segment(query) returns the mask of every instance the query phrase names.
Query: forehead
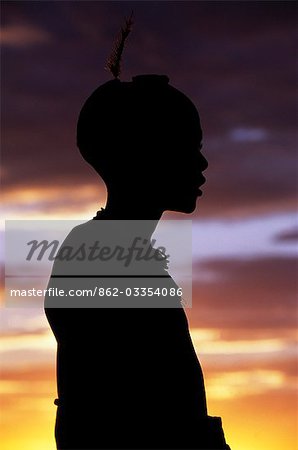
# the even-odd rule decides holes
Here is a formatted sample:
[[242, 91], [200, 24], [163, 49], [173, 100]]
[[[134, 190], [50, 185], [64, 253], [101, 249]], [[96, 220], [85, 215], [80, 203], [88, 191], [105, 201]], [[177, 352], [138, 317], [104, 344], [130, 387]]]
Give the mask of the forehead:
[[199, 116], [196, 110], [189, 112], [189, 111], [179, 114], [176, 119], [172, 124], [173, 139], [174, 139], [181, 144], [181, 141], [192, 146], [192, 147], [199, 148], [201, 145], [203, 135]]

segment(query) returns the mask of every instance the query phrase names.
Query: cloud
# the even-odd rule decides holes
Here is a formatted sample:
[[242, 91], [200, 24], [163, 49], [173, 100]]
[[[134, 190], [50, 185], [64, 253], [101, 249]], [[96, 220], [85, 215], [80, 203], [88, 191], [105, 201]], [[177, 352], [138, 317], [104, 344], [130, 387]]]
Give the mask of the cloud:
[[99, 186], [87, 185], [85, 184], [71, 187], [63, 184], [54, 186], [44, 186], [25, 188], [17, 187], [4, 193], [3, 198], [3, 211], [6, 217], [12, 219], [20, 219], [26, 217], [26, 219], [39, 219], [43, 220], [64, 218], [69, 220], [82, 218], [91, 219], [105, 202], [106, 193], [103, 184], [99, 184]]
[[201, 326], [205, 328], [234, 329], [252, 330], [257, 329], [292, 329], [296, 327], [297, 261], [295, 257], [265, 257], [246, 260], [237, 259], [227, 260], [222, 259], [205, 262], [195, 265], [194, 272], [207, 269], [214, 274], [214, 279], [196, 282], [193, 287], [193, 308], [188, 313], [193, 327]]
[[37, 27], [32, 25], [20, 24], [10, 25], [6, 25], [1, 28], [0, 41], [1, 45], [11, 47], [21, 48], [31, 46], [47, 43], [51, 41], [51, 37], [49, 33]]
[[[285, 387], [289, 388], [286, 383], [286, 380], [282, 372], [277, 371], [261, 370], [253, 370], [249, 371], [237, 371], [213, 376], [207, 381], [208, 397], [211, 399], [228, 399], [246, 397], [252, 395], [257, 395], [262, 394], [268, 391], [280, 390]], [[292, 386], [292, 390], [294, 391], [294, 386]]]
[[284, 231], [278, 234], [274, 237], [274, 241], [278, 243], [287, 243], [296, 242], [298, 239], [298, 230], [293, 228], [294, 229]]
[[[192, 233], [193, 259], [203, 260], [228, 259], [247, 259], [267, 256], [288, 256], [298, 254], [292, 241], [286, 241], [276, 242], [274, 236], [278, 234], [285, 229], [291, 228], [296, 219], [296, 214], [294, 212], [290, 214], [281, 214], [257, 215], [249, 217], [235, 219], [229, 218], [224, 218], [212, 220], [194, 220], [192, 223]], [[205, 268], [205, 271], [201, 269], [194, 274], [195, 278], [201, 278], [206, 273], [213, 273], [210, 269]]]
[[268, 132], [265, 130], [261, 128], [238, 127], [233, 129], [229, 132], [229, 136], [232, 141], [239, 142], [258, 142], [266, 140], [268, 136]]

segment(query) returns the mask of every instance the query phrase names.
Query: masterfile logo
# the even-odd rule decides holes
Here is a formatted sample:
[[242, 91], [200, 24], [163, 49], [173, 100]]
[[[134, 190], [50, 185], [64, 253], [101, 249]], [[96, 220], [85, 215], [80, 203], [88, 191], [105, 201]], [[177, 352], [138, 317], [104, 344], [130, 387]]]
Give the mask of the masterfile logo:
[[[6, 305], [12, 307], [36, 306], [42, 302], [44, 297], [61, 297], [54, 307], [103, 307], [110, 307], [114, 299], [113, 307], [122, 307], [139, 305], [151, 307], [156, 304], [165, 307], [173, 307], [173, 301], [166, 303], [166, 297], [181, 297], [179, 305], [190, 306], [192, 294], [192, 224], [190, 220], [165, 220], [158, 223], [151, 221], [92, 220], [87, 222], [69, 221], [7, 221], [5, 236], [6, 246], [5, 269], [5, 285]], [[74, 297], [86, 297], [86, 300], [75, 303]], [[109, 303], [104, 303], [104, 297], [110, 297]], [[148, 305], [144, 301], [146, 296], [149, 300]], [[96, 299], [91, 298], [95, 291]]]

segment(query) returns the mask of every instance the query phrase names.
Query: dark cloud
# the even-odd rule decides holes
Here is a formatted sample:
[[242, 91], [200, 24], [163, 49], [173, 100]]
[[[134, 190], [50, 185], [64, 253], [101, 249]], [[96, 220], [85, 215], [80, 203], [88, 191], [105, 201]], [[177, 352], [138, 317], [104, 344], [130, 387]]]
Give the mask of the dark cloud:
[[196, 282], [193, 287], [193, 308], [188, 313], [192, 326], [198, 326], [225, 329], [273, 329], [278, 330], [297, 327], [297, 297], [298, 287], [297, 276], [298, 260], [293, 257], [265, 257], [265, 258], [221, 260], [208, 261], [194, 266], [193, 272], [197, 273], [203, 270], [213, 274], [213, 278], [205, 281]]
[[[135, 11], [135, 25], [125, 53], [123, 78], [128, 79], [136, 73], [169, 73], [172, 83], [192, 98], [200, 110], [204, 131], [204, 151], [210, 163], [206, 188], [201, 210], [204, 215], [222, 215], [264, 210], [275, 211], [293, 208], [296, 186], [295, 157], [295, 103], [292, 92], [295, 84], [295, 18], [293, 2], [23, 2], [3, 2], [2, 26], [10, 40], [10, 45], [4, 45], [2, 52], [2, 140], [4, 173], [3, 188], [8, 191], [16, 187], [66, 185], [96, 183], [96, 178], [81, 159], [75, 146], [75, 132], [77, 116], [85, 99], [97, 86], [111, 77], [102, 69], [124, 17]], [[251, 130], [262, 130], [263, 139], [251, 139]], [[242, 139], [234, 140], [238, 130], [242, 130]]]
[[285, 231], [284, 231], [280, 233], [274, 237], [274, 241], [278, 243], [287, 243], [296, 242], [298, 239], [298, 229], [294, 229], [293, 227], [293, 229]]
[[207, 214], [224, 215], [232, 211], [240, 214], [264, 211], [283, 211], [294, 209], [297, 196], [297, 158], [294, 152], [294, 147], [290, 142], [288, 137], [282, 144], [282, 138], [273, 132], [269, 138], [260, 142], [235, 142], [223, 136], [222, 139], [211, 141], [209, 146], [206, 141], [206, 151], [209, 161], [209, 167], [206, 172], [207, 182], [204, 190], [206, 198], [203, 197], [202, 212]]

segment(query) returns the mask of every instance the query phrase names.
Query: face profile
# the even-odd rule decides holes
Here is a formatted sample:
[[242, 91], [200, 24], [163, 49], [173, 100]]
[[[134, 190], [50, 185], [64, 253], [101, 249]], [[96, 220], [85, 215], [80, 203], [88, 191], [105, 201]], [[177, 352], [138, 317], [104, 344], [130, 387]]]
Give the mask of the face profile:
[[125, 203], [127, 209], [131, 208], [144, 216], [146, 208], [149, 215], [160, 215], [165, 211], [173, 211], [190, 213], [194, 211], [198, 197], [202, 195], [200, 188], [205, 181], [202, 173], [207, 167], [208, 163], [200, 151], [202, 143], [202, 133], [199, 115], [193, 103], [182, 93], [170, 85], [168, 77], [163, 75], [140, 75], [133, 78], [132, 82], [121, 82], [117, 79], [108, 82], [101, 86], [87, 99], [80, 113], [77, 129], [77, 143], [82, 156], [98, 173], [106, 184], [108, 192], [107, 209], [111, 208], [116, 209]]

